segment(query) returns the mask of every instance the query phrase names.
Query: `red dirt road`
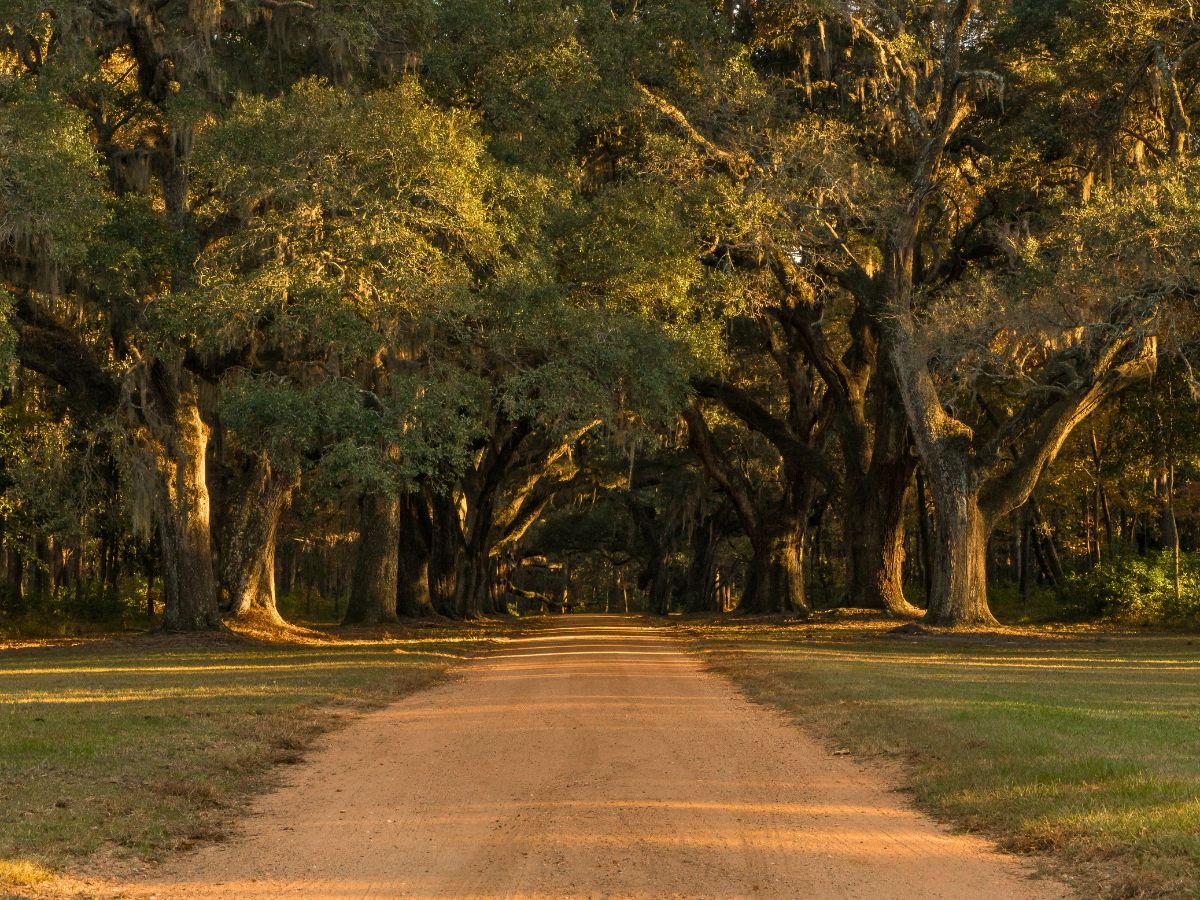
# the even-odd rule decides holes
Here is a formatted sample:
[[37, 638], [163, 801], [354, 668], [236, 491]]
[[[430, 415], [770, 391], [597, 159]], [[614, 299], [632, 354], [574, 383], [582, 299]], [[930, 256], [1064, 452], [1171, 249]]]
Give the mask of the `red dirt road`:
[[996, 853], [975, 837], [952, 834], [912, 809], [868, 770], [827, 750], [775, 713], [751, 703], [660, 632], [630, 617], [568, 617], [471, 666], [462, 679], [413, 696], [329, 736], [280, 790], [259, 800], [242, 836], [179, 859], [149, 883], [125, 886], [133, 896], [173, 898], [524, 897], [782, 897], [829, 898], [1046, 898], [1067, 896], [1061, 885], [1031, 879], [1022, 861]]

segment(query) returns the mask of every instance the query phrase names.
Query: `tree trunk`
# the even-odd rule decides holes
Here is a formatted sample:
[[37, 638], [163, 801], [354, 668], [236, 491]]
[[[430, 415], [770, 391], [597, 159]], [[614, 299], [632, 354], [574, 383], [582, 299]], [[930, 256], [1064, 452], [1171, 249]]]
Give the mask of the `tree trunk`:
[[201, 417], [194, 389], [188, 376], [180, 375], [185, 387], [170, 394], [162, 392], [166, 399], [149, 429], [151, 438], [149, 452], [154, 484], [154, 500], [160, 545], [164, 602], [163, 629], [171, 631], [218, 629], [222, 627], [219, 613], [210, 526], [210, 501], [205, 463], [210, 430]]
[[685, 594], [685, 601], [688, 609], [692, 611], [716, 611], [716, 594], [714, 578], [717, 537], [715, 525], [715, 518], [711, 516], [695, 525], [692, 540], [692, 553], [687, 575]]
[[35, 536], [33, 548], [33, 590], [36, 596], [43, 598], [50, 596], [51, 592], [52, 580], [51, 546], [49, 538], [40, 534]]
[[804, 538], [805, 517], [797, 516], [779, 533], [755, 535], [752, 541], [753, 554], [743, 593], [737, 609], [751, 613], [795, 613], [807, 616], [811, 612], [806, 596]]
[[467, 547], [460, 555], [455, 576], [456, 587], [454, 604], [455, 616], [464, 619], [472, 619], [481, 617], [487, 605], [490, 578], [489, 555], [486, 547]]
[[400, 529], [398, 546], [397, 611], [399, 615], [409, 617], [429, 617], [437, 615], [432, 600], [430, 586], [431, 526], [423, 498], [418, 494], [406, 494], [400, 498]]
[[442, 615], [454, 617], [458, 615], [456, 604], [457, 589], [456, 578], [459, 567], [459, 557], [462, 551], [461, 532], [457, 519], [458, 514], [452, 498], [435, 495], [429, 498], [431, 535], [430, 546], [429, 581], [431, 600], [436, 611]]
[[921, 612], [904, 597], [903, 585], [905, 497], [914, 464], [906, 459], [873, 468], [875, 477], [848, 478], [845, 490], [845, 503], [847, 607], [883, 610], [893, 615], [915, 617]]
[[939, 625], [956, 626], [986, 624], [996, 625], [987, 603], [986, 560], [991, 524], [980, 507], [978, 491], [971, 484], [967, 470], [968, 462], [943, 457], [933, 467], [938, 473], [927, 482], [933, 495], [935, 518], [935, 533], [932, 556], [933, 574], [932, 593], [925, 621]]
[[375, 625], [397, 621], [398, 571], [400, 520], [400, 500], [395, 496], [380, 494], [366, 494], [360, 500], [360, 534], [355, 553], [355, 562], [349, 599], [342, 624]]
[[916, 511], [920, 544], [922, 591], [927, 605], [932, 594], [932, 532], [924, 476], [919, 466], [916, 473]]
[[670, 613], [673, 595], [669, 564], [665, 550], [660, 547], [653, 556], [648, 573], [647, 598], [648, 609], [657, 615], [666, 616]]
[[275, 550], [279, 519], [289, 497], [297, 482], [296, 477], [274, 471], [267, 460], [259, 459], [229, 488], [230, 494], [222, 529], [221, 586], [222, 605], [229, 618], [245, 622], [253, 621], [274, 625], [284, 624], [276, 608], [275, 573]]
[[9, 599], [15, 602], [22, 600], [25, 596], [24, 567], [24, 559], [18, 543], [11, 532], [5, 535], [6, 588]]
[[1027, 603], [1031, 568], [1030, 563], [1033, 542], [1032, 537], [1032, 521], [1028, 503], [1020, 509], [1015, 518], [1018, 530], [1017, 543], [1017, 579], [1020, 598], [1023, 606]]

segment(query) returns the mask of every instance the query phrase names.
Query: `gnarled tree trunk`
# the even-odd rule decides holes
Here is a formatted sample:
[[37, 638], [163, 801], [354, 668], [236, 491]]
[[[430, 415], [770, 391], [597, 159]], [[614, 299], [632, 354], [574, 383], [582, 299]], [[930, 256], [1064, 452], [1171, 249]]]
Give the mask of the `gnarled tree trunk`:
[[883, 610], [898, 616], [917, 616], [921, 611], [908, 602], [903, 591], [904, 535], [904, 502], [915, 461], [908, 457], [882, 465], [872, 466], [871, 477], [846, 477], [844, 518], [847, 591], [847, 605], [856, 608]]
[[687, 571], [685, 591], [685, 604], [690, 611], [719, 611], [715, 581], [716, 551], [718, 540], [715, 515], [705, 517], [699, 522], [695, 524], [692, 537], [691, 557]]
[[458, 513], [451, 497], [435, 494], [429, 498], [430, 512], [430, 548], [429, 579], [431, 600], [437, 612], [446, 616], [456, 617], [457, 574], [459, 569], [459, 556], [462, 552], [461, 529], [458, 522]]
[[459, 556], [456, 574], [456, 586], [454, 609], [457, 617], [465, 619], [480, 618], [489, 607], [490, 575], [489, 555], [486, 546], [467, 546]]
[[781, 530], [765, 530], [750, 537], [753, 553], [743, 594], [738, 606], [739, 611], [753, 613], [774, 613], [783, 612], [807, 615], [811, 612], [806, 596], [804, 535], [807, 515], [801, 516], [789, 516]]
[[220, 586], [222, 605], [228, 618], [246, 622], [252, 621], [275, 625], [284, 624], [276, 608], [275, 571], [276, 536], [281, 513], [298, 481], [294, 475], [277, 472], [266, 459], [259, 459], [230, 486], [231, 495], [227, 503], [221, 534]]
[[210, 529], [210, 498], [207, 484], [206, 459], [210, 430], [201, 417], [193, 377], [179, 371], [171, 375], [159, 369], [154, 375], [155, 385], [144, 393], [147, 434], [146, 448], [153, 480], [153, 504], [160, 542], [164, 608], [162, 627], [166, 630], [200, 630], [221, 628]]

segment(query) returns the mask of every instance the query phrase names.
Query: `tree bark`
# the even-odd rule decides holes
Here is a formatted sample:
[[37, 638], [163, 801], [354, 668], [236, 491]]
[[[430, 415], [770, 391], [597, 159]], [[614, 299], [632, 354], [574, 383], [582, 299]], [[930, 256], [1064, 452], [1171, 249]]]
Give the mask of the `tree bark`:
[[945, 459], [933, 466], [938, 475], [930, 478], [928, 484], [933, 495], [935, 530], [933, 542], [933, 576], [932, 593], [925, 620], [933, 624], [958, 626], [996, 624], [987, 602], [986, 552], [992, 524], [981, 508], [978, 493], [966, 464], [956, 465], [959, 460]]
[[172, 631], [221, 629], [210, 527], [210, 498], [207, 484], [206, 457], [210, 432], [200, 413], [193, 376], [178, 371], [173, 378], [159, 371], [152, 399], [145, 390], [143, 411], [147, 416], [147, 448], [154, 487], [153, 500], [159, 535], [164, 607], [162, 629]]
[[751, 536], [753, 554], [743, 594], [738, 606], [739, 610], [750, 613], [794, 613], [807, 616], [811, 611], [806, 597], [804, 533], [807, 515], [790, 517], [779, 531]]
[[688, 609], [692, 611], [718, 611], [714, 579], [717, 538], [715, 516], [708, 516], [694, 526], [692, 541], [691, 559], [688, 568], [685, 593], [685, 601]]
[[486, 547], [467, 546], [459, 556], [455, 579], [455, 593], [454, 608], [456, 617], [464, 619], [481, 618], [487, 606], [490, 583], [490, 559]]
[[461, 532], [457, 519], [457, 512], [452, 498], [436, 494], [429, 497], [431, 535], [429, 572], [431, 600], [437, 612], [446, 616], [457, 617], [456, 605], [458, 560], [462, 549]]
[[281, 513], [298, 481], [294, 476], [275, 471], [267, 459], [257, 459], [231, 487], [221, 534], [221, 600], [229, 619], [282, 626], [283, 622], [276, 607], [275, 571], [276, 538]]
[[431, 617], [437, 614], [433, 604], [430, 586], [431, 524], [423, 498], [418, 494], [406, 494], [400, 498], [400, 529], [398, 546], [397, 611], [399, 615], [407, 617]]
[[355, 552], [355, 562], [349, 599], [342, 624], [374, 625], [397, 622], [397, 612], [400, 517], [400, 500], [395, 496], [370, 493], [360, 498], [360, 533]]
[[907, 454], [903, 458], [873, 465], [869, 477], [846, 477], [844, 518], [846, 558], [847, 605], [854, 608], [883, 610], [893, 615], [911, 617], [919, 615], [921, 611], [908, 602], [903, 589], [905, 499], [915, 463]]

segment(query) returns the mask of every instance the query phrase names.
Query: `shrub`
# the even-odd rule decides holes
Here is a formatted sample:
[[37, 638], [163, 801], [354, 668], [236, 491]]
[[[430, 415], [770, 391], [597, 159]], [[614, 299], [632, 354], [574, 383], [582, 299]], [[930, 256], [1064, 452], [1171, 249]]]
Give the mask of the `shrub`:
[[1200, 568], [1192, 555], [1184, 554], [1180, 564], [1180, 597], [1178, 603], [1175, 598], [1173, 560], [1170, 551], [1142, 556], [1122, 557], [1071, 578], [1064, 592], [1064, 601], [1082, 611], [1130, 624], [1157, 624], [1195, 621], [1200, 613]]

